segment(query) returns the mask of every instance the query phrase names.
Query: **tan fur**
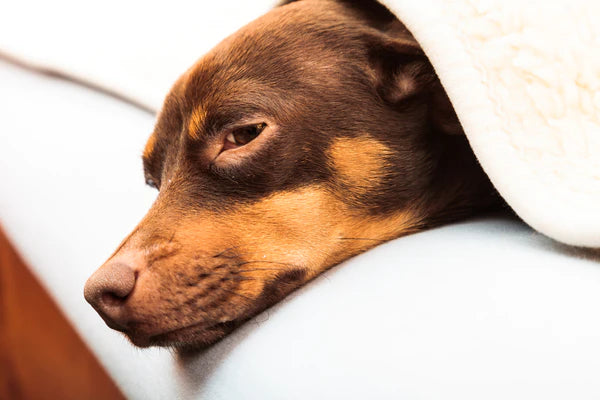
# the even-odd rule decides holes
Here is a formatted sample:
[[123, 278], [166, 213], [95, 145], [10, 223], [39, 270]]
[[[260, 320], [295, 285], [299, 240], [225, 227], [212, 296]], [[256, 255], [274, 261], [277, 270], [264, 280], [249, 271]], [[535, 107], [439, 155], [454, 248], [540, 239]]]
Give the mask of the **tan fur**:
[[197, 140], [200, 138], [199, 133], [201, 131], [203, 123], [206, 117], [206, 111], [203, 107], [199, 106], [199, 107], [195, 108], [191, 115], [189, 119], [188, 128], [188, 134], [192, 139]]
[[[168, 210], [169, 197], [160, 197], [123, 248], [107, 263], [123, 260], [136, 265], [138, 277], [135, 291], [128, 300], [128, 307], [135, 320], [140, 321], [136, 328], [142, 339], [131, 338], [139, 345], [146, 345], [145, 340], [154, 334], [196, 324], [199, 320], [209, 323], [233, 320], [242, 320], [254, 314], [262, 304], [257, 304], [266, 286], [288, 271], [301, 270], [305, 272], [301, 279], [283, 288], [286, 293], [305, 283], [333, 265], [385, 241], [417, 230], [420, 222], [418, 210], [406, 210], [384, 217], [368, 216], [354, 211], [323, 186], [313, 185], [299, 189], [275, 194], [253, 204], [238, 207], [224, 214], [207, 212], [194, 216], [175, 216]], [[165, 226], [174, 230], [157, 237], [155, 233]], [[168, 340], [181, 339], [182, 333], [176, 332]], [[210, 304], [222, 304], [214, 309]], [[206, 277], [198, 280], [199, 274]]]
[[[111, 327], [124, 331], [136, 345], [207, 346], [332, 266], [385, 241], [473, 213], [490, 187], [481, 169], [475, 171], [476, 180], [463, 172], [478, 164], [464, 163], [468, 143], [441, 137], [429, 119], [444, 97], [431, 108], [429, 90], [436, 78], [418, 46], [400, 22], [374, 2], [367, 7], [363, 2], [301, 1], [274, 10], [223, 41], [185, 73], [167, 96], [155, 129], [144, 150], [144, 174], [159, 190], [158, 198], [142, 221], [86, 285], [86, 298]], [[226, 147], [225, 139], [232, 126], [244, 127], [263, 122], [269, 126], [246, 145], [235, 148]]]
[[392, 155], [391, 150], [382, 143], [368, 136], [353, 138], [339, 138], [334, 141], [330, 148], [329, 153], [330, 157], [333, 162], [333, 167], [336, 171], [337, 180], [343, 185], [346, 190], [350, 190], [357, 195], [363, 195], [382, 183], [382, 179], [385, 175], [384, 168], [388, 167], [387, 158]]
[[143, 152], [143, 156], [146, 157], [150, 157], [153, 151], [156, 144], [156, 137], [155, 135], [151, 135], [147, 141]]
[[[254, 204], [240, 207], [226, 215], [206, 214], [182, 222], [172, 243], [164, 240], [156, 244], [156, 238], [146, 245], [144, 238], [136, 245], [144, 248], [148, 262], [155, 264], [151, 273], [170, 274], [172, 268], [166, 265], [179, 265], [177, 258], [183, 258], [182, 263], [189, 264], [190, 254], [180, 253], [174, 254], [176, 249], [197, 249], [193, 244], [202, 243], [202, 251], [194, 255], [202, 260], [235, 246], [231, 253], [239, 254], [245, 262], [256, 261], [260, 269], [247, 273], [258, 280], [241, 284], [240, 293], [253, 298], [259, 295], [264, 283], [285, 269], [307, 268], [307, 281], [327, 268], [351, 256], [387, 240], [415, 230], [419, 223], [418, 213], [414, 210], [407, 210], [385, 217], [375, 217], [357, 214], [321, 186], [309, 186], [298, 190], [276, 194]], [[152, 230], [162, 223], [161, 219], [146, 219], [138, 228], [142, 232]], [[139, 306], [150, 312], [158, 306], [151, 300]], [[272, 261], [290, 265], [268, 264]], [[162, 265], [167, 269], [161, 270], [161, 261], [167, 263]]]

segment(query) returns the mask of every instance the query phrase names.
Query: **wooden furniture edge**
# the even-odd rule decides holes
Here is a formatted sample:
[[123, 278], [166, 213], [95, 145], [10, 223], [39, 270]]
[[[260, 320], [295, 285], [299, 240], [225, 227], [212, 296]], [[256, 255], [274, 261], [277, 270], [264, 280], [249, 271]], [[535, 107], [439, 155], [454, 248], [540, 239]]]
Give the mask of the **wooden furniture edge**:
[[6, 235], [0, 226], [0, 399], [16, 400], [21, 399], [109, 399], [114, 400], [125, 398], [90, 350], [81, 339], [57, 306], [11, 245]]

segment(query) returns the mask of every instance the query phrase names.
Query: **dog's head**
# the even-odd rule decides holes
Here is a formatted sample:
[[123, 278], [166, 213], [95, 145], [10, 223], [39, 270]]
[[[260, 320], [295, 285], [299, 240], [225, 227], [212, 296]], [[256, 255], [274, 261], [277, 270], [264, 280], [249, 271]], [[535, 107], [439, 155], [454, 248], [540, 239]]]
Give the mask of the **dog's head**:
[[150, 211], [107, 262], [89, 280], [84, 294], [110, 327], [124, 331], [136, 345], [204, 346], [211, 344], [240, 324], [331, 266], [384, 241], [472, 212], [482, 204], [481, 187], [491, 191], [468, 152], [460, 127], [430, 64], [410, 33], [387, 9], [375, 2], [310, 0], [293, 2], [277, 8], [229, 37], [182, 75], [168, 95], [143, 155], [146, 181], [160, 191]]

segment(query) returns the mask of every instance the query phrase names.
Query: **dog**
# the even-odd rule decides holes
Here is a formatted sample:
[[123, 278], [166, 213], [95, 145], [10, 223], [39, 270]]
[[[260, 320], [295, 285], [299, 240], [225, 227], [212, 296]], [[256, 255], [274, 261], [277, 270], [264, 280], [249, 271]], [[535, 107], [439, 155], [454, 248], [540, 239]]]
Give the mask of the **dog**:
[[200, 349], [215, 343], [243, 323], [334, 265], [391, 239], [500, 207], [502, 202], [472, 153], [456, 115], [429, 61], [409, 31], [388, 9], [374, 0], [301, 0], [284, 2], [220, 43], [180, 77], [167, 96], [142, 156], [147, 184], [159, 190], [156, 201], [140, 223], [99, 270], [90, 277], [85, 287], [85, 297], [110, 327], [123, 332], [137, 347], [160, 346]]

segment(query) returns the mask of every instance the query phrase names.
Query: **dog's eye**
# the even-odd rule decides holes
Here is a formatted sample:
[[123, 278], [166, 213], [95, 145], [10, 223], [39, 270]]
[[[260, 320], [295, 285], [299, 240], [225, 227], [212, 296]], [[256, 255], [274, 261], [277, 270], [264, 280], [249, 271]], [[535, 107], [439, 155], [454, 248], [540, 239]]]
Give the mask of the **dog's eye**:
[[152, 188], [157, 189], [158, 189], [158, 186], [155, 180], [151, 178], [147, 178], [146, 180], [146, 184]]
[[225, 150], [231, 149], [243, 146], [250, 142], [260, 135], [268, 125], [265, 123], [260, 123], [237, 128], [231, 131], [226, 137], [224, 149]]

